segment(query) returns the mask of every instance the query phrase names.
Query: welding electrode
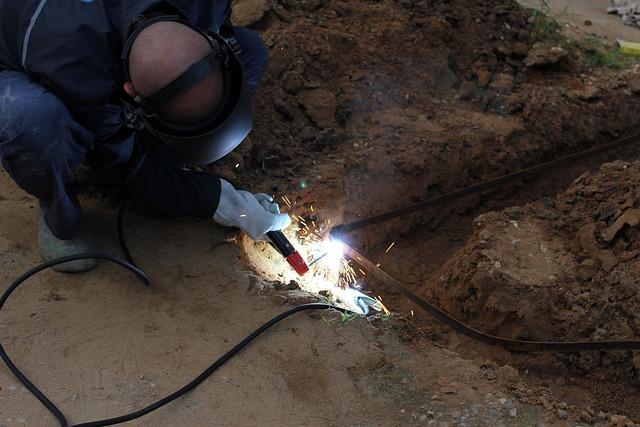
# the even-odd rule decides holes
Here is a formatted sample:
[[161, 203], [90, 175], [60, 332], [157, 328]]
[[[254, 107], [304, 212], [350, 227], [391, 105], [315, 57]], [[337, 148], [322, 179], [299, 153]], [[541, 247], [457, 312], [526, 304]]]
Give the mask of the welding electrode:
[[302, 276], [309, 271], [309, 267], [301, 255], [289, 241], [281, 231], [272, 231], [267, 233], [267, 236], [274, 247], [287, 261], [296, 272], [301, 276]]

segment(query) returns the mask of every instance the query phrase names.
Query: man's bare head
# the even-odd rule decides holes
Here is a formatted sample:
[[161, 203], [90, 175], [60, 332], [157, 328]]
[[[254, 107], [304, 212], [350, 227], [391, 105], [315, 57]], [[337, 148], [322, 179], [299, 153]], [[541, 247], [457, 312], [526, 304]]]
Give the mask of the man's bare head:
[[[125, 91], [130, 96], [140, 95], [149, 96], [157, 92], [182, 74], [192, 65], [207, 56], [212, 50], [210, 43], [203, 35], [186, 25], [177, 22], [163, 21], [151, 25], [140, 33], [133, 42], [129, 57], [129, 71], [132, 81], [125, 83]], [[200, 82], [170, 102], [160, 112], [167, 120], [180, 124], [187, 125], [201, 123], [213, 114], [221, 101], [223, 90], [223, 81], [221, 69], [217, 68]]]

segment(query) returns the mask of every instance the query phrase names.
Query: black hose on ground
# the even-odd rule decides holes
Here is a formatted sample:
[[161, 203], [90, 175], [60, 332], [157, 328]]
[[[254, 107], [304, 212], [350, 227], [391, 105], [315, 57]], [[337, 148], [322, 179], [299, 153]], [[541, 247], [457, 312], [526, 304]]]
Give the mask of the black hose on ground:
[[[290, 316], [299, 312], [309, 310], [321, 310], [332, 309], [342, 312], [349, 312], [346, 309], [328, 304], [320, 303], [312, 303], [295, 307], [275, 317], [264, 324], [252, 333], [208, 367], [196, 378], [175, 392], [142, 409], [129, 414], [107, 419], [77, 424], [71, 427], [94, 427], [114, 425], [134, 420], [143, 416], [181, 397], [198, 386], [218, 369], [244, 349], [249, 344], [273, 326]], [[13, 292], [28, 279], [41, 271], [60, 264], [71, 261], [89, 259], [98, 259], [110, 261], [127, 269], [133, 273], [146, 285], [150, 285], [150, 279], [145, 273], [130, 262], [124, 261], [109, 255], [88, 253], [65, 257], [53, 260], [40, 264], [21, 275], [5, 290], [0, 298], [0, 312]], [[15, 364], [8, 355], [0, 342], [0, 356], [7, 367], [18, 379], [54, 416], [58, 421], [61, 427], [70, 427], [67, 419], [57, 406], [38, 389]]]
[[[1, 311], [9, 297], [16, 289], [28, 279], [38, 273], [51, 267], [71, 261], [90, 259], [99, 259], [111, 261], [127, 269], [133, 273], [143, 282], [149, 284], [149, 277], [143, 272], [129, 263], [118, 259], [109, 255], [99, 254], [79, 254], [56, 259], [39, 264], [26, 272], [19, 277], [5, 290], [0, 298], [0, 311]], [[13, 362], [0, 342], [0, 356], [5, 364], [10, 370], [23, 384], [56, 418], [62, 427], [67, 427], [68, 423], [61, 411], [25, 376]]]

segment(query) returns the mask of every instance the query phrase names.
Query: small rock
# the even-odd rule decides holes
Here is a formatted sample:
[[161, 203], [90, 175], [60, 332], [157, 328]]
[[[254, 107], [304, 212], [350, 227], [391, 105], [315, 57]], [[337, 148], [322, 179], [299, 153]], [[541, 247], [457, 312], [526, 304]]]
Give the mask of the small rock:
[[591, 26], [593, 24], [591, 20], [587, 19], [582, 23], [586, 26]]
[[567, 411], [562, 409], [558, 409], [557, 412], [558, 419], [559, 418], [563, 420], [568, 418], [568, 413]]
[[625, 416], [619, 415], [612, 415], [611, 418], [611, 423], [616, 427], [626, 427], [626, 426], [631, 424], [629, 419]]
[[623, 227], [628, 226], [636, 226], [640, 224], [640, 209], [629, 209], [622, 214], [611, 226], [602, 231], [601, 236], [606, 242], [611, 241]]
[[280, 157], [277, 155], [269, 155], [262, 160], [261, 169], [262, 167], [263, 172], [267, 173], [268, 172], [279, 167], [280, 163]]
[[517, 415], [517, 408], [514, 407], [509, 410], [509, 413], [510, 417], [515, 418]]
[[284, 83], [284, 88], [288, 93], [296, 95], [302, 88], [304, 84], [304, 80], [301, 72], [292, 71], [286, 75]]
[[583, 411], [580, 412], [579, 416], [581, 421], [590, 424], [593, 422], [593, 418], [590, 414], [583, 410]]
[[618, 259], [615, 254], [612, 250], [603, 250], [598, 253], [598, 259], [600, 262], [602, 267], [606, 272], [610, 272], [618, 263]]
[[558, 46], [546, 43], [536, 43], [528, 53], [527, 57], [524, 62], [527, 67], [537, 67], [555, 64], [559, 62], [568, 56], [568, 52], [564, 49]]
[[332, 128], [336, 127], [336, 118], [335, 118], [337, 106], [335, 96], [331, 93], [322, 89], [304, 91], [297, 95], [296, 99], [300, 103], [311, 120], [315, 125], [321, 128]]
[[453, 395], [457, 394], [457, 390], [453, 387], [449, 386], [446, 386], [442, 388], [441, 387], [440, 392], [443, 394]]
[[587, 101], [597, 99], [602, 96], [602, 92], [599, 86], [592, 85], [587, 85], [585, 87], [571, 91], [571, 95], [579, 99]]
[[262, 19], [269, 8], [269, 4], [267, 0], [234, 0], [232, 8], [232, 20], [235, 26], [249, 26], [256, 23]]
[[292, 279], [286, 287], [286, 290], [296, 290], [301, 289], [301, 288], [298, 282]]

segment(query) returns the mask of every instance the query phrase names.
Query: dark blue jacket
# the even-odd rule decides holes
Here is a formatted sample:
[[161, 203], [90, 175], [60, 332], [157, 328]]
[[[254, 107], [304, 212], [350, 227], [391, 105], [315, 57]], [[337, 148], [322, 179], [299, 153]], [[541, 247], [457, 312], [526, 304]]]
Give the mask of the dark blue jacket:
[[135, 173], [135, 178], [130, 176], [129, 182], [147, 202], [162, 212], [171, 215], [192, 215], [211, 218], [219, 200], [219, 179], [210, 175], [185, 171], [176, 165], [179, 161], [165, 150], [145, 158], [145, 148], [140, 147], [142, 139], [151, 140], [150, 136], [135, 135], [124, 126], [123, 109], [119, 101], [124, 80], [120, 56], [132, 21], [150, 9], [162, 5], [174, 9], [199, 28], [220, 28], [229, 20], [231, 0], [0, 0], [0, 68], [23, 71], [48, 88], [63, 101], [78, 123], [93, 132], [95, 139], [94, 148], [88, 156], [91, 164], [107, 175], [112, 170], [120, 174]]

